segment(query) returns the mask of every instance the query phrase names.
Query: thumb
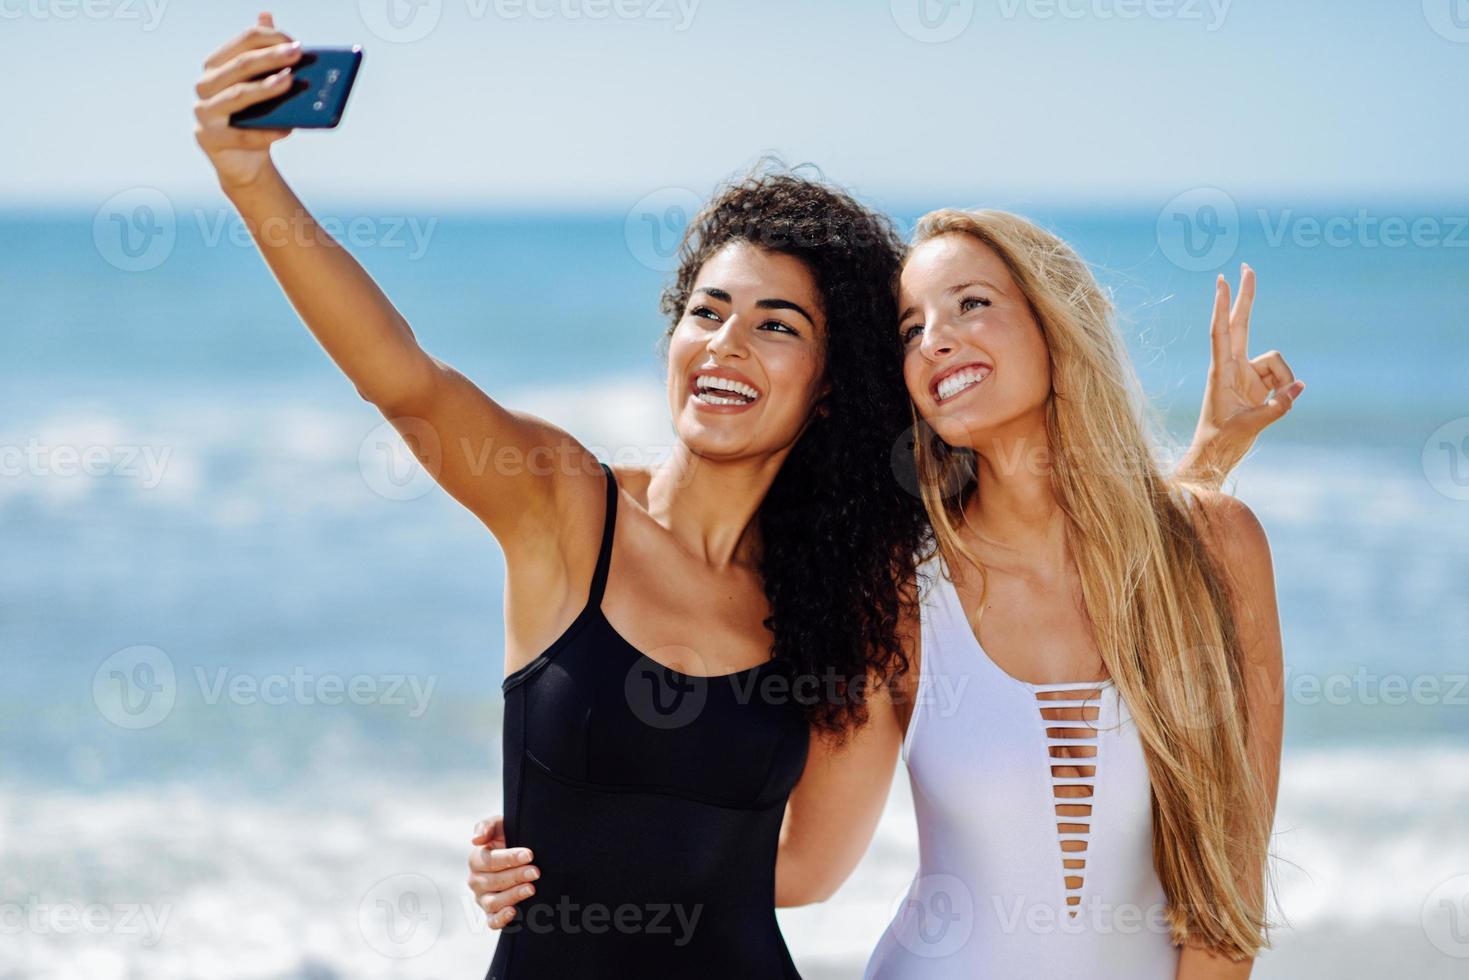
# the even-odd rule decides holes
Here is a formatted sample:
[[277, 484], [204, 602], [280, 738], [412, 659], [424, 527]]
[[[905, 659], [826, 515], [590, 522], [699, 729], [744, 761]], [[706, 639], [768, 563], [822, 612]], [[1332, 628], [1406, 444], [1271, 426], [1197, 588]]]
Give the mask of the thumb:
[[498, 839], [503, 839], [503, 817], [498, 817], [478, 822], [475, 827], [475, 834], [470, 843], [481, 846], [485, 846]]
[[258, 16], [258, 22], [259, 26], [274, 28], [274, 23], [272, 14], [268, 12], [260, 12]]

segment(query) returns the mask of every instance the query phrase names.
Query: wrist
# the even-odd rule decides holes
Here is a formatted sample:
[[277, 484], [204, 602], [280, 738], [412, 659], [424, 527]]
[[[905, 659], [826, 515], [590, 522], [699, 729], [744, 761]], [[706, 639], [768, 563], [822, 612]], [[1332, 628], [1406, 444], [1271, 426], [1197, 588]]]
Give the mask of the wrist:
[[220, 188], [229, 200], [237, 206], [282, 180], [281, 176], [274, 166], [273, 162], [268, 162], [250, 177], [245, 179], [227, 179], [222, 175], [217, 175]]

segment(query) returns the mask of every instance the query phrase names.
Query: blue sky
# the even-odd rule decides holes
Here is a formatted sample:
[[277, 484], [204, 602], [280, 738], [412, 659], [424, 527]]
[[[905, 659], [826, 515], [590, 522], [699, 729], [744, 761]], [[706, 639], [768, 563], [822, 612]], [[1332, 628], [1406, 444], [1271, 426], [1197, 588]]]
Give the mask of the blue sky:
[[[828, 175], [878, 200], [1122, 202], [1164, 200], [1187, 188], [1212, 185], [1248, 195], [1410, 199], [1445, 206], [1469, 198], [1469, 0], [1337, 0], [583, 0], [406, 0], [299, 0], [274, 4], [278, 24], [308, 43], [362, 43], [367, 59], [345, 123], [338, 132], [299, 134], [277, 149], [284, 171], [309, 196], [461, 204], [467, 207], [621, 205], [663, 187], [702, 191], [765, 151], [819, 164]], [[191, 135], [192, 84], [207, 53], [251, 21], [262, 4], [219, 0], [0, 0], [0, 61], [10, 73], [5, 139], [0, 148], [0, 205], [97, 202], [125, 188], [154, 185], [178, 200], [208, 198], [216, 191]]]

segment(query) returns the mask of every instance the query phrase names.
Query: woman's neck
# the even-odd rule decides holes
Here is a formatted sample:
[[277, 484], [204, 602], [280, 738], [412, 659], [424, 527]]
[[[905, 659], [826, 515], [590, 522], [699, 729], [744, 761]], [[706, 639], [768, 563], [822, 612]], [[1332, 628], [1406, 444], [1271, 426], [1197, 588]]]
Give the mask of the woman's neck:
[[1043, 422], [1017, 432], [996, 436], [976, 449], [977, 487], [964, 507], [966, 542], [985, 565], [1047, 578], [1065, 572], [1070, 560], [1067, 538], [1067, 521], [1053, 490], [1047, 437]]
[[647, 493], [648, 513], [692, 555], [716, 568], [751, 560], [754, 542], [751, 525], [787, 454], [729, 462], [715, 461], [696, 455], [682, 443], [676, 443], [670, 457], [652, 472]]

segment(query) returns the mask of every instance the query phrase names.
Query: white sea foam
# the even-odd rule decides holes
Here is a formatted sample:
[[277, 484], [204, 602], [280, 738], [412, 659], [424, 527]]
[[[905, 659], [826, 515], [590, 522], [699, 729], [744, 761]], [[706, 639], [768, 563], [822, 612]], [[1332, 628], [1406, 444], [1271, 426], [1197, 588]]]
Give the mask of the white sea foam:
[[[313, 402], [272, 402], [258, 398], [243, 406], [220, 402], [174, 401], [126, 414], [113, 409], [69, 410], [0, 430], [0, 508], [23, 502], [39, 503], [53, 510], [123, 504], [170, 507], [223, 527], [245, 525], [260, 517], [262, 502], [298, 513], [360, 513], [375, 505], [374, 480], [390, 465], [418, 465], [404, 449], [389, 458], [365, 442], [381, 431], [382, 421], [370, 407], [345, 396], [335, 407]], [[535, 414], [562, 427], [608, 461], [646, 464], [661, 459], [672, 441], [663, 391], [655, 379], [614, 376], [590, 385], [539, 385], [496, 392], [505, 405]]]
[[[464, 858], [471, 824], [498, 807], [499, 791], [487, 772], [432, 776], [338, 771], [313, 788], [271, 798], [181, 784], [87, 794], [9, 783], [0, 794], [0, 853], [8, 945], [19, 951], [0, 970], [0, 977], [195, 978], [202, 980], [479, 975], [495, 943], [466, 899]], [[1256, 975], [1296, 979], [1359, 976], [1366, 960], [1415, 964], [1413, 977], [1451, 977], [1464, 964], [1432, 946], [1422, 927], [1423, 904], [1438, 883], [1469, 870], [1469, 838], [1463, 832], [1469, 789], [1462, 747], [1317, 749], [1288, 754], [1282, 784], [1277, 849], [1293, 865], [1280, 868], [1283, 912], [1289, 922]], [[792, 950], [811, 976], [856, 976], [916, 866], [916, 837], [904, 775], [901, 770], [875, 840], [860, 868], [830, 903], [779, 913]], [[35, 902], [93, 916], [97, 929], [66, 928], [60, 919], [15, 928]], [[130, 928], [120, 923], [129, 909], [141, 909]], [[401, 916], [391, 931], [381, 916]]]

